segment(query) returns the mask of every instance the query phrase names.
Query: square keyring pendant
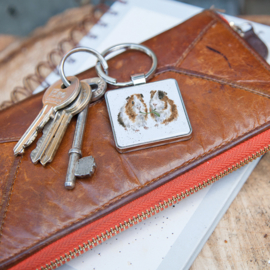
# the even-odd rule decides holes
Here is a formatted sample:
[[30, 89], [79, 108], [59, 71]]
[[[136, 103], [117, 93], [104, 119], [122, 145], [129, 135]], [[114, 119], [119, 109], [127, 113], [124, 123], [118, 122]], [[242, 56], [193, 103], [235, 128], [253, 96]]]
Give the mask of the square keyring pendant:
[[163, 145], [190, 139], [192, 132], [191, 126], [178, 85], [176, 80], [172, 79], [165, 80], [128, 87], [110, 91], [105, 94], [105, 98], [110, 119], [112, 129], [117, 150], [122, 153]]

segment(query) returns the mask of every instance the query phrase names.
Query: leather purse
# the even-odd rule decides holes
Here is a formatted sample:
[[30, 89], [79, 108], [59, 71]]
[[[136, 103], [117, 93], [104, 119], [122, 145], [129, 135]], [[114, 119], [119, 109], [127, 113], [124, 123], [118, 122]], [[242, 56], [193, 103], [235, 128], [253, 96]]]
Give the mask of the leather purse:
[[[62, 264], [111, 237], [209, 185], [268, 151], [270, 147], [270, 89], [270, 70], [268, 65], [219, 15], [212, 11], [204, 11], [185, 22], [143, 43], [154, 51], [158, 59], [158, 69], [151, 81], [173, 78], [178, 82], [193, 130], [193, 135], [189, 140], [123, 154], [117, 152], [114, 143], [113, 136], [104, 99], [90, 105], [82, 149], [83, 155], [94, 155], [98, 169], [90, 179], [78, 181], [74, 190], [68, 191], [64, 188], [64, 184], [68, 162], [68, 151], [72, 144], [76, 120], [72, 121], [61, 144], [53, 162], [45, 167], [31, 163], [30, 153], [35, 147], [35, 143], [26, 149], [25, 154], [16, 158], [13, 154], [13, 147], [41, 109], [42, 94], [35, 95], [1, 112], [0, 117], [1, 134], [0, 143], [1, 154], [0, 159], [0, 193], [1, 203], [0, 226], [0, 269], [51, 269]], [[129, 80], [130, 74], [147, 72], [151, 64], [150, 59], [142, 53], [129, 51], [115, 57], [109, 61], [109, 75], [121, 81]], [[96, 76], [95, 70], [91, 69], [79, 75], [80, 80]]]

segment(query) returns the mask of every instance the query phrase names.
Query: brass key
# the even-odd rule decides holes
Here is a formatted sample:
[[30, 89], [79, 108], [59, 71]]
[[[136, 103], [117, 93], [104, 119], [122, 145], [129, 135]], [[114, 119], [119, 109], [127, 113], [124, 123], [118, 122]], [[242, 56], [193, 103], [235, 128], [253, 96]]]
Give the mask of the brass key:
[[50, 118], [55, 116], [55, 112], [63, 108], [68, 105], [76, 98], [80, 91], [80, 83], [77, 77], [70, 77], [68, 78], [71, 84], [68, 88], [60, 87], [63, 85], [61, 79], [48, 88], [44, 94], [42, 101], [43, 103], [43, 108], [24, 134], [15, 146], [13, 150], [15, 155], [19, 155], [24, 153], [24, 149], [32, 143], [35, 139], [37, 135], [38, 130], [43, 128], [45, 124], [49, 121]]
[[77, 97], [76, 100], [72, 102], [69, 106], [64, 109], [57, 112], [52, 122], [47, 124], [44, 128], [43, 130], [43, 134], [40, 138], [37, 143], [37, 147], [31, 152], [30, 156], [33, 163], [36, 164], [41, 158], [52, 140], [58, 129], [64, 118], [65, 114], [64, 112], [67, 112], [78, 109], [76, 108], [81, 105], [84, 91], [82, 89], [80, 93]]
[[41, 157], [40, 162], [44, 167], [47, 163], [52, 161], [56, 153], [65, 133], [68, 126], [73, 116], [81, 112], [89, 103], [91, 99], [92, 95], [91, 89], [89, 85], [83, 82], [81, 82], [81, 95], [80, 93], [81, 98], [80, 102], [77, 103], [76, 106], [71, 106], [66, 109], [65, 109], [60, 113], [62, 114], [61, 123], [55, 134], [55, 135], [49, 143], [44, 155]]

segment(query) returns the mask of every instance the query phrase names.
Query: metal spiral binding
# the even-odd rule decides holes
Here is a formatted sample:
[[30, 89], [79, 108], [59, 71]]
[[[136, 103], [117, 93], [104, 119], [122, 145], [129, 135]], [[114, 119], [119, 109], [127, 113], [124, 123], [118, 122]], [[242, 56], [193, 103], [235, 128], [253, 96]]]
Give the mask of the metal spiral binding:
[[[42, 70], [45, 69], [49, 70], [51, 72], [56, 72], [58, 75], [58, 70], [57, 68], [62, 58], [70, 49], [75, 48], [78, 44], [78, 40], [76, 40], [76, 34], [82, 34], [87, 37], [93, 39], [97, 38], [97, 36], [91, 34], [87, 28], [87, 25], [92, 24], [97, 24], [102, 27], [106, 27], [108, 25], [102, 22], [97, 14], [98, 10], [102, 15], [106, 12], [113, 15], [117, 15], [117, 12], [110, 10], [110, 7], [103, 3], [102, 3], [94, 7], [94, 8], [82, 21], [71, 30], [68, 37], [64, 39], [59, 42], [57, 48], [51, 51], [47, 56], [47, 61], [42, 61], [36, 66], [34, 74], [30, 74], [23, 79], [23, 86], [15, 87], [11, 93], [9, 101], [5, 101], [0, 104], [0, 110], [1, 110], [14, 104], [29, 96], [31, 96], [36, 87], [32, 85], [42, 85], [47, 88], [49, 85], [46, 81], [46, 76], [42, 75]], [[120, 3], [126, 4], [126, 1], [120, 0], [115, 0]]]

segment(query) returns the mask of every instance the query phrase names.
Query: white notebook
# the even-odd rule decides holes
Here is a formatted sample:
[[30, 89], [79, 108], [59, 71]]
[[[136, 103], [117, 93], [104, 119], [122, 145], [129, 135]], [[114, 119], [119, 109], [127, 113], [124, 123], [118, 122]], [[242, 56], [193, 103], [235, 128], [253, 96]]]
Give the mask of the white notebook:
[[[74, 269], [78, 270], [103, 269], [188, 269], [209, 237], [254, 168], [259, 160], [255, 160], [251, 163], [227, 176], [210, 186], [204, 189], [135, 226], [127, 230], [60, 267], [63, 270]], [[111, 8], [114, 13], [107, 13], [102, 16], [101, 20], [106, 27], [96, 24], [91, 30], [91, 34], [97, 36], [96, 40], [86, 36], [81, 40], [80, 45], [93, 48], [101, 52], [110, 46], [120, 43], [127, 42], [140, 43], [166, 30], [175, 26], [202, 11], [201, 8], [177, 2], [157, 0], [129, 0], [125, 3], [119, 2], [114, 3]], [[92, 56], [85, 53], [71, 55], [74, 61], [64, 65], [67, 76], [77, 74], [95, 65], [96, 59]], [[251, 23], [263, 41], [270, 47], [270, 27], [255, 23]], [[60, 78], [53, 71], [46, 80], [51, 84]], [[239, 25], [246, 21], [230, 16], [225, 17]], [[43, 87], [39, 86], [35, 92], [41, 91]]]
[[129, 269], [136, 270], [179, 270], [183, 269], [188, 270], [222, 217], [225, 213], [245, 182], [248, 177], [259, 161], [259, 158], [248, 165], [221, 179], [210, 186], [177, 203], [174, 207], [170, 207], [163, 211], [117, 235], [83, 254], [60, 267], [61, 270], [101, 270], [105, 269], [116, 270], [125, 270]]

